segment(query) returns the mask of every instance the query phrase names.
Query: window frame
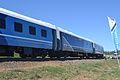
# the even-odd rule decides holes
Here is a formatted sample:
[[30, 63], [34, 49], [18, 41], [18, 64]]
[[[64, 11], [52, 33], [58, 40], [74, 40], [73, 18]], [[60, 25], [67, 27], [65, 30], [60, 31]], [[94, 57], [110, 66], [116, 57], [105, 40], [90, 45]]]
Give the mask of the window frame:
[[15, 20], [14, 25], [14, 31], [17, 32], [23, 32], [23, 24], [19, 22], [16, 22]]
[[2, 20], [2, 25], [0, 22], [0, 29], [6, 29], [6, 19], [7, 15], [0, 13], [0, 20]]
[[47, 30], [43, 29], [41, 29], [41, 36], [45, 38], [47, 37]]
[[32, 26], [29, 26], [29, 34], [32, 35], [36, 35], [36, 27]]
[[[3, 19], [4, 18], [0, 18], [0, 29], [6, 29], [6, 22], [5, 18]], [[2, 22], [1, 23], [1, 21], [2, 21]]]

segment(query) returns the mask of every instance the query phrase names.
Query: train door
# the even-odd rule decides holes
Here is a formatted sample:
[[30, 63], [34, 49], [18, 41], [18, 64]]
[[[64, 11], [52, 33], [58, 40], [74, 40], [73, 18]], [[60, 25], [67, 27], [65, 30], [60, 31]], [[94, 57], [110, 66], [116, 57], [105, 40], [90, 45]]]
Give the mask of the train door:
[[56, 30], [52, 29], [53, 42], [52, 46], [53, 44], [52, 48], [55, 52], [57, 49], [57, 41]]
[[56, 30], [57, 42], [57, 51], [60, 51], [61, 49], [61, 41], [60, 32], [58, 28], [56, 26]]
[[92, 43], [93, 51], [93, 55], [95, 52], [95, 43]]
[[53, 29], [52, 31], [53, 37], [53, 50], [56, 51], [60, 51], [61, 49], [61, 41], [60, 32], [58, 28], [56, 26], [56, 30]]

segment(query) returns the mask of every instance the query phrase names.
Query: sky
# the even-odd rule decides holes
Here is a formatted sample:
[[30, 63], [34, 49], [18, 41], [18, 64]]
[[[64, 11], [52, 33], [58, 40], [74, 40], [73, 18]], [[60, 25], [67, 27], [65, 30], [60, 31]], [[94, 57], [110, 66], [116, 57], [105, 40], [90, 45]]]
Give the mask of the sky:
[[107, 16], [110, 16], [116, 19], [117, 27], [120, 27], [120, 6], [120, 0], [0, 0], [0, 7], [10, 10], [11, 10], [24, 15], [27, 16], [45, 21], [60, 27], [72, 32], [78, 35], [89, 39], [103, 46], [105, 51], [111, 51], [115, 49], [114, 46], [113, 41], [111, 37], [111, 35], [108, 24]]

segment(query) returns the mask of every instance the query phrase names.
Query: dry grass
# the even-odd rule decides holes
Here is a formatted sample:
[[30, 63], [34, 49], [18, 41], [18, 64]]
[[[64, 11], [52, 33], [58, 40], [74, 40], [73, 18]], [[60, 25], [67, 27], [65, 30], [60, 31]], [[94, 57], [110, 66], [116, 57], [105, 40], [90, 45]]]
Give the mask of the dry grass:
[[120, 80], [120, 69], [118, 69], [117, 61], [115, 60], [73, 60], [69, 61], [53, 61], [35, 62], [29, 62], [31, 61], [25, 62], [4, 62], [0, 63], [0, 80]]

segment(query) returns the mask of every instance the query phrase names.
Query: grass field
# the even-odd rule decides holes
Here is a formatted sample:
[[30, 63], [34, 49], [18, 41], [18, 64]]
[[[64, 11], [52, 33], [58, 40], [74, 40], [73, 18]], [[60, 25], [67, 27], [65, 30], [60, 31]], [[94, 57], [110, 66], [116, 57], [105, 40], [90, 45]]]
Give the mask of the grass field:
[[[84, 61], [70, 61], [72, 62], [65, 61], [61, 62], [63, 61], [54, 62], [54, 64], [51, 62], [42, 62], [42, 65], [41, 62], [37, 62], [39, 63], [39, 66], [35, 64], [34, 67], [35, 65], [38, 67], [31, 68], [27, 68], [25, 69], [21, 68], [9, 70], [1, 71], [0, 74], [0, 80], [120, 80], [120, 69], [118, 68], [117, 61], [115, 60], [98, 60], [94, 61], [90, 60], [91, 61], [82, 60]], [[8, 64], [7, 66], [9, 66]]]

